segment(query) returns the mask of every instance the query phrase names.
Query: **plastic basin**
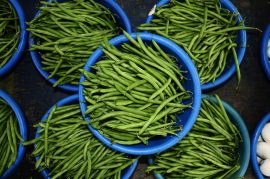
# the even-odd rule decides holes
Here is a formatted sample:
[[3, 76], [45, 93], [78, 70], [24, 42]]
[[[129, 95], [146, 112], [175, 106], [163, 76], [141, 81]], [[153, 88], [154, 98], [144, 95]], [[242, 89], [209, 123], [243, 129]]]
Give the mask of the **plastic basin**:
[[[161, 152], [171, 147], [177, 143], [186, 135], [193, 125], [198, 115], [201, 101], [201, 91], [200, 82], [197, 71], [194, 65], [187, 54], [177, 45], [171, 41], [161, 36], [148, 33], [133, 33], [130, 35], [135, 39], [137, 34], [140, 36], [145, 43], [155, 40], [163, 50], [177, 58], [179, 64], [181, 64], [183, 70], [188, 72], [186, 76], [188, 80], [186, 80], [184, 84], [184, 88], [192, 92], [193, 102], [192, 108], [186, 109], [182, 114], [178, 115], [178, 119], [181, 118], [181, 121], [177, 124], [183, 126], [183, 130], [177, 133], [177, 136], [170, 135], [166, 137], [158, 137], [154, 139], [149, 140], [148, 145], [142, 144], [131, 145], [127, 145], [113, 144], [110, 140], [105, 137], [97, 130], [90, 125], [89, 124], [89, 128], [94, 135], [102, 142], [106, 145], [117, 151], [133, 155], [147, 155], [156, 153]], [[85, 70], [89, 71], [91, 66], [95, 64], [100, 58], [104, 54], [101, 47], [95, 51], [89, 59], [84, 68]], [[85, 120], [89, 121], [92, 118], [84, 115], [87, 108], [85, 98], [83, 93], [84, 89], [83, 85], [79, 85], [79, 98], [81, 110]], [[110, 40], [109, 43], [116, 46], [129, 41], [123, 34]], [[81, 74], [80, 84], [85, 81], [85, 77]]]

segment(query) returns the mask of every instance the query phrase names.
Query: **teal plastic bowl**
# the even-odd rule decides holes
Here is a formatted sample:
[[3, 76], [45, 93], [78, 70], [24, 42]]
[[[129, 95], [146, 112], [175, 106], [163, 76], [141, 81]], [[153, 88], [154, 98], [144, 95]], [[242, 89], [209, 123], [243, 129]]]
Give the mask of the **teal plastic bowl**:
[[[230, 179], [234, 179], [240, 177], [244, 177], [248, 167], [250, 156], [250, 139], [249, 135], [248, 130], [245, 123], [243, 119], [235, 109], [225, 101], [222, 101], [222, 103], [229, 117], [236, 126], [240, 132], [243, 142], [240, 145], [239, 151], [240, 157], [240, 169], [236, 172], [234, 174]], [[214, 96], [206, 95], [202, 95], [202, 98], [217, 103], [217, 101], [215, 97]], [[154, 175], [156, 179], [163, 179], [166, 178], [162, 175], [156, 172], [153, 172]], [[150, 156], [148, 161], [150, 165], [154, 163], [154, 157], [152, 156]]]

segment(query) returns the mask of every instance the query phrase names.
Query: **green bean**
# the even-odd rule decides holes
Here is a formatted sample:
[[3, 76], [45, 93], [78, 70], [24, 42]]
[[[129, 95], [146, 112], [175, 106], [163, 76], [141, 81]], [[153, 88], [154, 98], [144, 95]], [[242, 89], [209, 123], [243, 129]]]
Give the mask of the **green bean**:
[[[114, 143], [129, 145], [137, 144], [141, 142], [147, 144], [148, 140], [156, 136], [161, 136], [174, 135], [182, 128], [176, 125], [176, 114], [191, 106], [191, 104], [182, 104], [182, 101], [189, 99], [191, 96], [184, 88], [182, 83], [185, 79], [185, 75], [178, 66], [174, 57], [164, 52], [155, 41], [146, 45], [139, 36], [133, 38], [125, 32], [124, 33], [131, 43], [125, 43], [116, 48], [108, 43], [109, 42], [105, 39], [103, 48], [104, 54], [99, 61], [91, 68], [95, 70], [94, 72], [81, 71], [87, 79], [82, 83], [85, 87], [84, 93], [86, 98], [88, 108], [85, 114], [91, 117], [90, 124], [95, 128], [101, 132], [104, 136], [109, 138]], [[100, 110], [101, 107], [106, 110]]]
[[145, 80], [140, 80], [136, 81], [136, 82], [132, 84], [127, 87], [126, 91], [129, 91], [136, 87], [144, 84], [148, 82]]
[[114, 65], [112, 65], [112, 66], [117, 73], [126, 78], [129, 80], [133, 81], [137, 81], [135, 78], [130, 75], [128, 74], [130, 73], [122, 72], [118, 66]]
[[[116, 152], [105, 146], [96, 139], [89, 131], [88, 127], [86, 125], [90, 122], [85, 122], [77, 109], [79, 109], [79, 104], [72, 104], [59, 107], [54, 107], [49, 114], [49, 116], [44, 121], [35, 126], [47, 129], [42, 131], [39, 129], [40, 137], [24, 143], [25, 145], [36, 144], [35, 150], [31, 153], [35, 156], [40, 156], [39, 160], [36, 163], [36, 168], [40, 168], [41, 171], [47, 169], [50, 171], [49, 176], [52, 178], [103, 178], [120, 177], [123, 169], [131, 165], [134, 161], [133, 159], [126, 156], [125, 154]], [[115, 174], [114, 171], [118, 171]]]
[[0, 68], [4, 67], [4, 66], [10, 59], [15, 52], [19, 42], [20, 36], [20, 32], [21, 32], [19, 23], [18, 22], [18, 15], [17, 15], [15, 10], [8, 0], [2, 0], [0, 4], [0, 17], [1, 21], [0, 26], [0, 37], [1, 41], [0, 46]]
[[0, 131], [2, 131], [0, 138], [0, 176], [8, 169], [10, 168], [17, 158], [18, 149], [20, 144], [20, 141], [23, 142], [23, 140], [18, 131], [19, 131], [19, 127], [16, 116], [12, 109], [7, 103], [7, 102], [2, 99], [0, 99]]
[[141, 129], [138, 134], [139, 134], [139, 135], [143, 133], [150, 124], [154, 121], [156, 117], [160, 112], [165, 105], [179, 96], [181, 95], [179, 94], [172, 96], [166, 100], [161, 104], [159, 106], [155, 111], [155, 112], [149, 119]]
[[148, 165], [147, 171], [154, 171], [163, 175], [167, 178], [189, 178], [187, 177], [196, 178], [229, 178], [240, 168], [239, 161], [239, 152], [238, 143], [240, 135], [234, 124], [232, 122], [228, 117], [224, 107], [221, 102], [218, 96], [216, 94], [216, 101], [210, 100], [207, 98], [203, 98], [200, 113], [193, 127], [186, 137], [173, 147], [168, 150], [158, 154], [155, 157], [155, 162], [149, 166]]
[[111, 107], [115, 109], [128, 112], [136, 114], [145, 116], [149, 116], [149, 113], [148, 113], [141, 111], [135, 111], [134, 109], [122, 106], [117, 106], [110, 102], [106, 102], [104, 103]]
[[27, 24], [29, 24], [28, 32], [30, 31], [35, 43], [31, 45], [30, 50], [37, 50], [41, 55], [42, 68], [50, 73], [49, 78], [56, 78], [58, 82], [54, 83], [54, 87], [65, 84], [78, 85], [80, 74], [80, 70], [84, 65], [86, 61], [91, 54], [101, 43], [104, 37], [109, 39], [115, 36], [119, 33], [118, 28], [115, 24], [114, 14], [112, 13], [106, 8], [93, 1], [79, 1], [74, 0], [61, 3], [54, 2], [41, 2], [44, 6], [40, 7], [40, 14]]
[[[232, 65], [228, 58], [223, 54], [232, 54], [236, 68], [238, 81], [237, 84], [237, 90], [239, 87], [241, 78], [236, 49], [231, 47], [232, 44], [237, 47], [236, 40], [237, 34], [239, 30], [248, 30], [253, 29], [258, 30], [258, 29], [244, 26], [243, 22], [237, 23], [238, 19], [239, 13], [233, 13], [226, 9], [222, 8], [219, 1], [211, 1], [204, 2], [193, 0], [180, 1], [174, 0], [169, 3], [158, 8], [154, 14], [154, 19], [149, 23], [140, 25], [138, 30], [145, 30], [162, 35], [172, 40], [179, 45], [186, 51], [193, 61], [198, 70], [202, 85], [209, 82], [214, 82], [223, 73], [225, 66]], [[148, 53], [149, 56], [152, 55]]]
[[149, 100], [152, 100], [153, 99], [161, 93], [162, 93], [162, 91], [166, 89], [170, 84], [171, 83], [171, 79], [170, 77], [168, 81], [165, 85], [164, 83], [164, 86], [163, 86], [149, 97]]

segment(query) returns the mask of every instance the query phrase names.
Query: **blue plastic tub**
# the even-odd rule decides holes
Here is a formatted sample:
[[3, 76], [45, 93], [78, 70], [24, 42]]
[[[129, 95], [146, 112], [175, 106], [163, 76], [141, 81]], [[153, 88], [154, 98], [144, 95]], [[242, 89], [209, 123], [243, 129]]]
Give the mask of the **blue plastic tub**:
[[12, 56], [5, 65], [1, 68], [0, 69], [0, 77], [4, 75], [10, 71], [15, 65], [18, 61], [23, 53], [26, 43], [27, 39], [26, 22], [24, 12], [22, 8], [17, 0], [9, 0], [12, 5], [14, 8], [19, 18], [20, 28], [20, 39], [18, 45], [16, 49], [17, 49]]
[[[187, 90], [191, 91], [193, 95], [193, 103], [192, 108], [186, 109], [185, 112], [177, 117], [182, 119], [179, 125], [183, 125], [183, 130], [177, 133], [177, 136], [173, 136], [161, 137], [154, 139], [149, 140], [148, 145], [142, 144], [131, 145], [127, 145], [113, 144], [110, 140], [105, 137], [97, 130], [89, 125], [89, 128], [94, 135], [101, 141], [108, 146], [117, 151], [133, 155], [148, 155], [156, 153], [161, 152], [171, 147], [181, 140], [189, 131], [195, 122], [199, 111], [201, 100], [201, 90], [199, 77], [196, 69], [194, 65], [187, 54], [177, 45], [171, 41], [163, 37], [149, 33], [132, 33], [131, 36], [135, 39], [137, 34], [141, 37], [144, 42], [150, 42], [154, 40], [158, 43], [160, 47], [168, 53], [176, 57], [181, 65], [183, 70], [188, 71], [186, 76], [189, 80], [185, 80], [184, 86]], [[92, 55], [89, 59], [84, 68], [85, 70], [90, 71], [90, 67], [96, 63], [100, 59], [103, 54], [102, 48], [98, 48]], [[79, 97], [81, 110], [84, 117], [87, 121], [92, 119], [88, 116], [84, 115], [87, 108], [86, 102], [83, 93], [84, 88], [82, 84], [79, 87]], [[123, 35], [114, 38], [109, 41], [110, 44], [117, 46], [130, 41]], [[85, 81], [85, 77], [81, 74], [80, 84]]]
[[[74, 95], [67, 97], [59, 101], [46, 112], [46, 114], [42, 117], [41, 121], [45, 121], [47, 118], [50, 112], [55, 105], [60, 106], [62, 106], [70, 104], [78, 103], [78, 99], [79, 99], [78, 95]], [[138, 160], [136, 160], [132, 165], [124, 170], [121, 177], [122, 179], [126, 179], [130, 178], [135, 170], [138, 163]], [[41, 173], [44, 178], [49, 179], [50, 179], [49, 175], [50, 171], [47, 169], [46, 169], [41, 172]], [[36, 132], [35, 138], [37, 138], [41, 135], [37, 132], [42, 128], [38, 128]], [[36, 161], [40, 160], [39, 159], [39, 157], [36, 157]]]
[[[216, 78], [215, 82], [210, 82], [206, 83], [201, 86], [202, 90], [206, 90], [217, 87], [229, 79], [236, 71], [236, 69], [233, 57], [231, 56], [227, 65], [227, 68], [225, 68], [222, 74], [217, 78]], [[246, 33], [246, 31], [244, 30], [240, 30], [238, 33], [238, 37], [237, 41], [238, 46], [236, 50], [237, 52], [238, 61], [239, 65], [242, 63], [245, 53], [247, 40]], [[220, 0], [221, 6], [236, 14], [239, 13], [236, 7], [228, 0]], [[169, 3], [171, 1], [169, 0], [161, 0], [155, 5], [158, 7]], [[154, 16], [152, 15], [153, 16], [148, 16], [148, 17], [145, 23], [150, 23]], [[242, 17], [239, 14], [238, 23], [239, 23], [243, 21]]]
[[[233, 179], [240, 177], [240, 178], [244, 177], [248, 167], [250, 156], [250, 139], [249, 135], [248, 130], [244, 121], [237, 111], [234, 108], [224, 101], [222, 101], [222, 103], [229, 117], [236, 126], [240, 132], [240, 134], [243, 140], [243, 144], [242, 142], [239, 149], [240, 159], [240, 169], [230, 178]], [[217, 101], [215, 97], [214, 96], [206, 95], [202, 95], [202, 98], [217, 103]], [[154, 175], [156, 179], [164, 179], [165, 177], [159, 173], [153, 172]], [[150, 156], [148, 160], [149, 164], [151, 164], [155, 161], [154, 160], [153, 156]]]
[[262, 130], [266, 123], [270, 122], [270, 113], [266, 114], [257, 125], [255, 129], [252, 137], [251, 146], [251, 162], [254, 172], [258, 179], [264, 179], [264, 177], [261, 172], [260, 169], [259, 165], [257, 161], [257, 145], [259, 137], [261, 134]]
[[[26, 141], [27, 139], [27, 127], [24, 116], [19, 106], [18, 105], [11, 96], [4, 91], [2, 90], [0, 90], [0, 98], [1, 98], [7, 102], [8, 104], [12, 109], [13, 110], [18, 121], [20, 132], [21, 137]], [[14, 170], [18, 167], [20, 163], [23, 159], [25, 152], [25, 148], [21, 141], [19, 147], [19, 151], [18, 149], [17, 157], [15, 161], [11, 167], [4, 172], [2, 176], [0, 176], [0, 179], [3, 179], [8, 178], [9, 175], [14, 172]]]
[[269, 60], [270, 60], [267, 55], [268, 43], [268, 41], [270, 37], [270, 25], [269, 23], [265, 30], [263, 34], [263, 37], [261, 43], [261, 47], [260, 51], [261, 55], [261, 63], [265, 73], [268, 79], [270, 80], [270, 64]]
[[[122, 28], [123, 29], [129, 33], [131, 33], [132, 29], [131, 24], [128, 18], [123, 9], [119, 6], [117, 2], [110, 0], [94, 0], [97, 2], [103, 5], [109, 9], [114, 13], [117, 20]], [[40, 54], [39, 55], [38, 51], [30, 51], [30, 54], [33, 62], [35, 66], [43, 77], [47, 80], [52, 84], [56, 83], [57, 79], [56, 78], [52, 78], [48, 79], [48, 78], [50, 74], [42, 69], [42, 66]], [[58, 87], [64, 90], [73, 92], [77, 92], [78, 90], [78, 86], [69, 84], [65, 84], [63, 85], [59, 85]], [[35, 44], [30, 32], [29, 39], [29, 45]], [[39, 16], [40, 12], [41, 11], [38, 11], [35, 17]], [[67, 0], [65, 0], [59, 0], [59, 2], [63, 2]], [[48, 2], [52, 2], [52, 0], [48, 0]]]

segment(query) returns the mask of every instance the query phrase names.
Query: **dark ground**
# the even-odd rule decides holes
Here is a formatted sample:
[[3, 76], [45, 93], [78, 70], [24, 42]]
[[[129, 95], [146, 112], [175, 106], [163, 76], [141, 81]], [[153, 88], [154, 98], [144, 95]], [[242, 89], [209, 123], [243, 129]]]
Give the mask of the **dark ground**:
[[[236, 76], [232, 77], [228, 82], [214, 90], [209, 91], [209, 93], [216, 93], [224, 100], [230, 103], [242, 116], [245, 120], [251, 135], [258, 121], [268, 112], [270, 112], [270, 84], [263, 72], [260, 62], [259, 50], [262, 33], [256, 32], [248, 33], [248, 45], [245, 57], [241, 67], [242, 79], [240, 92], [235, 91], [236, 83]], [[25, 50], [23, 57], [14, 69], [7, 75], [0, 79], [0, 87], [12, 95], [21, 107], [26, 117], [29, 128], [29, 138], [33, 138], [34, 134], [33, 124], [37, 123], [49, 107], [64, 97], [70, 94], [60, 90], [52, 88], [50, 84], [44, 80], [34, 67], [27, 50]], [[270, 0], [232, 0], [242, 15], [246, 20], [246, 25], [264, 29], [268, 22], [270, 22]], [[117, 0], [125, 10], [130, 19], [134, 29], [136, 29], [136, 26], [143, 22], [152, 6], [158, 1], [155, 0]], [[33, 148], [29, 147], [24, 160], [11, 178], [21, 179], [28, 179], [31, 177], [35, 179], [43, 177], [38, 172], [34, 170], [34, 163], [30, 155]], [[25, 11], [26, 15], [28, 21], [32, 19], [39, 4], [39, 0], [18, 0], [22, 5]], [[133, 177], [135, 179], [148, 178], [146, 179], [154, 178], [149, 174], [145, 174], [144, 170], [146, 166], [146, 161], [142, 159]], [[250, 167], [245, 178], [255, 178]]]

